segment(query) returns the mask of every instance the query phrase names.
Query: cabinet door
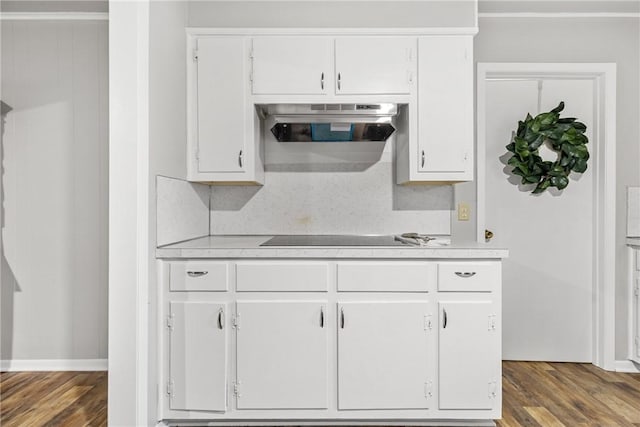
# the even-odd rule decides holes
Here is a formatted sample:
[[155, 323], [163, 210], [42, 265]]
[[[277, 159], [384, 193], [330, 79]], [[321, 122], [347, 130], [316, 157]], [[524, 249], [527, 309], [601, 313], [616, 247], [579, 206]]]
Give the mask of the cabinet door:
[[[248, 154], [245, 145], [248, 123], [246, 87], [248, 81], [247, 60], [247, 51], [244, 37], [202, 37], [197, 40], [197, 147], [196, 154], [199, 173], [244, 173]], [[239, 180], [239, 178], [230, 177], [228, 181]]]
[[237, 314], [239, 321], [237, 332], [237, 378], [239, 393], [237, 404], [238, 409], [324, 409], [328, 407], [328, 321], [326, 301], [238, 301], [237, 306]]
[[454, 302], [440, 302], [439, 355], [439, 409], [492, 409], [494, 401], [498, 394], [500, 377], [499, 330], [497, 317], [494, 306], [491, 301], [456, 301]]
[[332, 63], [330, 38], [298, 37], [258, 37], [253, 39], [252, 59], [253, 63], [253, 94], [325, 94], [332, 85], [331, 67]]
[[338, 406], [339, 410], [358, 409], [419, 409], [428, 408], [428, 398], [430, 393], [429, 362], [429, 352], [433, 351], [429, 345], [429, 304], [425, 302], [352, 302], [338, 304]]
[[472, 55], [473, 41], [471, 36], [428, 36], [419, 38], [418, 83], [418, 140], [415, 164], [419, 172], [449, 172], [460, 173], [471, 169], [473, 146], [473, 98], [473, 60]]
[[632, 274], [633, 280], [633, 307], [632, 312], [633, 326], [632, 331], [634, 339], [631, 345], [631, 359], [640, 364], [640, 250], [633, 250], [633, 259], [632, 264], [635, 264], [635, 270], [632, 265], [633, 272]]
[[226, 386], [227, 358], [225, 313], [226, 304], [203, 302], [170, 302], [170, 313], [172, 326], [170, 330], [170, 341], [169, 379], [172, 389], [170, 408], [174, 410], [199, 410], [226, 411]]
[[408, 37], [346, 37], [335, 39], [335, 58], [336, 94], [409, 94], [413, 91], [415, 76], [416, 38]]

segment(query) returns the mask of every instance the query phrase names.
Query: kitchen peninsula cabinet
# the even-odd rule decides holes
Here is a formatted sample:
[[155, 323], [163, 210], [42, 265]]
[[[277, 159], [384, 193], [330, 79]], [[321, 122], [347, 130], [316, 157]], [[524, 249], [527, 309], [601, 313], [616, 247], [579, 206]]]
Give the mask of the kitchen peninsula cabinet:
[[[338, 422], [355, 424], [390, 419], [414, 423], [438, 420], [439, 425], [460, 425], [462, 421], [484, 426], [501, 415], [501, 309], [500, 261], [507, 251], [483, 249], [457, 251], [449, 248], [369, 249], [315, 248], [296, 249], [239, 247], [237, 237], [233, 247], [228, 249], [177, 249], [180, 245], [158, 249], [159, 263], [161, 317], [169, 326], [160, 329], [159, 350], [162, 355], [157, 376], [161, 385], [158, 418], [169, 424], [203, 422], [222, 425], [241, 422], [291, 423], [306, 420], [330, 424]], [[170, 282], [184, 269], [185, 262], [203, 271], [217, 271], [220, 282], [228, 279], [228, 286], [216, 285], [217, 292], [173, 290]], [[180, 327], [180, 309], [187, 313], [188, 327]], [[312, 286], [305, 286], [304, 275], [319, 276]], [[268, 285], [259, 286], [260, 271]], [[277, 281], [278, 269], [282, 269], [282, 282]]]
[[499, 343], [497, 307], [489, 300], [454, 300], [447, 299], [440, 302], [439, 307], [441, 321], [439, 331], [439, 353], [438, 358], [439, 394], [438, 407], [442, 410], [484, 409], [491, 410], [498, 397], [499, 389], [498, 383], [501, 379], [500, 371], [500, 347]]
[[239, 300], [236, 305], [235, 324], [237, 335], [237, 375], [235, 386], [238, 409], [323, 409], [328, 408], [328, 336], [329, 323], [326, 301], [273, 300], [265, 301], [251, 301]]
[[168, 345], [170, 349], [169, 366], [169, 379], [166, 385], [166, 392], [170, 399], [170, 408], [174, 410], [196, 410], [225, 411], [227, 399], [226, 389], [227, 375], [227, 342], [226, 303], [207, 302], [173, 301], [169, 305], [169, 312], [166, 319], [166, 326], [168, 333]]
[[630, 272], [629, 277], [630, 282], [629, 293], [630, 297], [629, 312], [629, 359], [640, 364], [640, 238], [627, 238], [627, 245], [628, 247]]
[[427, 300], [393, 302], [377, 301], [361, 301], [338, 303], [338, 410], [365, 409], [428, 409], [433, 395], [433, 362], [430, 357], [434, 345], [431, 309], [431, 304]]

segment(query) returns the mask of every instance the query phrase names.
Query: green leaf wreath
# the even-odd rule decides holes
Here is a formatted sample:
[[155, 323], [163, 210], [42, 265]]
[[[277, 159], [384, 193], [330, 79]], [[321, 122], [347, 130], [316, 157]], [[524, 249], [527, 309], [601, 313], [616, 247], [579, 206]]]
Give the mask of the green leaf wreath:
[[[508, 165], [513, 166], [512, 173], [521, 177], [521, 184], [537, 184], [532, 194], [540, 194], [550, 187], [555, 187], [560, 190], [564, 189], [569, 183], [569, 175], [572, 171], [582, 173], [586, 171], [589, 154], [587, 147], [588, 139], [585, 135], [586, 125], [573, 118], [560, 118], [560, 113], [564, 108], [564, 102], [560, 102], [558, 106], [549, 112], [539, 114], [535, 118], [528, 114], [524, 121], [519, 121], [517, 131], [513, 141], [505, 148], [514, 155], [508, 160]], [[539, 153], [539, 146], [548, 141], [552, 149], [558, 153], [558, 158], [555, 162], [543, 160]]]

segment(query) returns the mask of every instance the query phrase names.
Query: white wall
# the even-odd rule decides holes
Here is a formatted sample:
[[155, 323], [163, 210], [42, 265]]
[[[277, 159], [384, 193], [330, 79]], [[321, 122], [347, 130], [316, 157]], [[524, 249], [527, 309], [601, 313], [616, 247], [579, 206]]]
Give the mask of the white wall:
[[108, 0], [3, 0], [0, 5], [1, 12], [18, 13], [48, 13], [71, 12], [79, 12], [100, 13], [107, 12], [109, 4]]
[[[640, 23], [637, 18], [601, 19], [570, 18], [564, 19], [480, 18], [480, 32], [475, 39], [475, 62], [613, 62], [617, 64], [617, 132], [616, 249], [616, 359], [626, 359], [627, 273], [627, 262], [625, 242], [626, 224], [626, 187], [640, 184], [640, 169], [637, 162], [640, 157], [640, 127], [638, 119], [640, 112]], [[475, 182], [455, 186], [456, 202], [467, 201], [473, 205], [471, 222], [465, 223], [453, 221], [453, 233], [457, 236], [466, 236], [470, 238], [475, 234]]]
[[381, 1], [377, 0], [371, 1], [322, 0], [308, 1], [236, 1], [232, 0], [212, 1], [195, 1], [189, 0], [189, 26], [198, 27], [292, 27], [296, 28], [319, 27], [337, 28], [344, 27], [380, 28], [387, 27], [475, 27], [475, 0]]
[[2, 99], [14, 109], [7, 116], [3, 142], [4, 150], [3, 173], [4, 205], [3, 239], [6, 262], [3, 267], [2, 294], [2, 360], [97, 359], [104, 366], [107, 353], [107, 248], [108, 130], [107, 23], [103, 21], [2, 21]]
[[[149, 390], [154, 391], [164, 386], [156, 384], [157, 360], [156, 340], [157, 332], [155, 328], [157, 321], [156, 303], [158, 290], [157, 265], [155, 258], [155, 248], [160, 243], [166, 242], [167, 235], [159, 230], [157, 235], [156, 212], [156, 179], [158, 175], [182, 179], [186, 178], [186, 45], [187, 2], [183, 1], [154, 1], [149, 4], [149, 68], [148, 72], [149, 92], [149, 121], [148, 220], [148, 256], [147, 260], [149, 281], [148, 298], [151, 302], [148, 317], [148, 331], [149, 335], [148, 350], [150, 357], [147, 365]], [[208, 203], [208, 189], [201, 185], [194, 185], [184, 182], [174, 182], [184, 190], [191, 185], [190, 199], [198, 206], [192, 216], [186, 216], [182, 219], [187, 223], [189, 217], [195, 220], [189, 230], [181, 227], [181, 233], [208, 234], [208, 225], [206, 218]], [[150, 391], [146, 404], [148, 422], [152, 423], [156, 415], [156, 395]], [[164, 227], [162, 221], [159, 226]]]

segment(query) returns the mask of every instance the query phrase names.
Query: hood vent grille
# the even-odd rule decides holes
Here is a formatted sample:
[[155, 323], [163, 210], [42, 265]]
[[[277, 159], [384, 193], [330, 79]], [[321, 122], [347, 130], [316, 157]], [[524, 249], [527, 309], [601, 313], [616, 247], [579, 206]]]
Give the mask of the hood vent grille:
[[389, 103], [384, 104], [270, 104], [257, 106], [262, 116], [266, 119], [270, 119], [270, 130], [278, 142], [324, 142], [385, 141], [395, 132], [394, 119], [398, 111], [397, 105]]

